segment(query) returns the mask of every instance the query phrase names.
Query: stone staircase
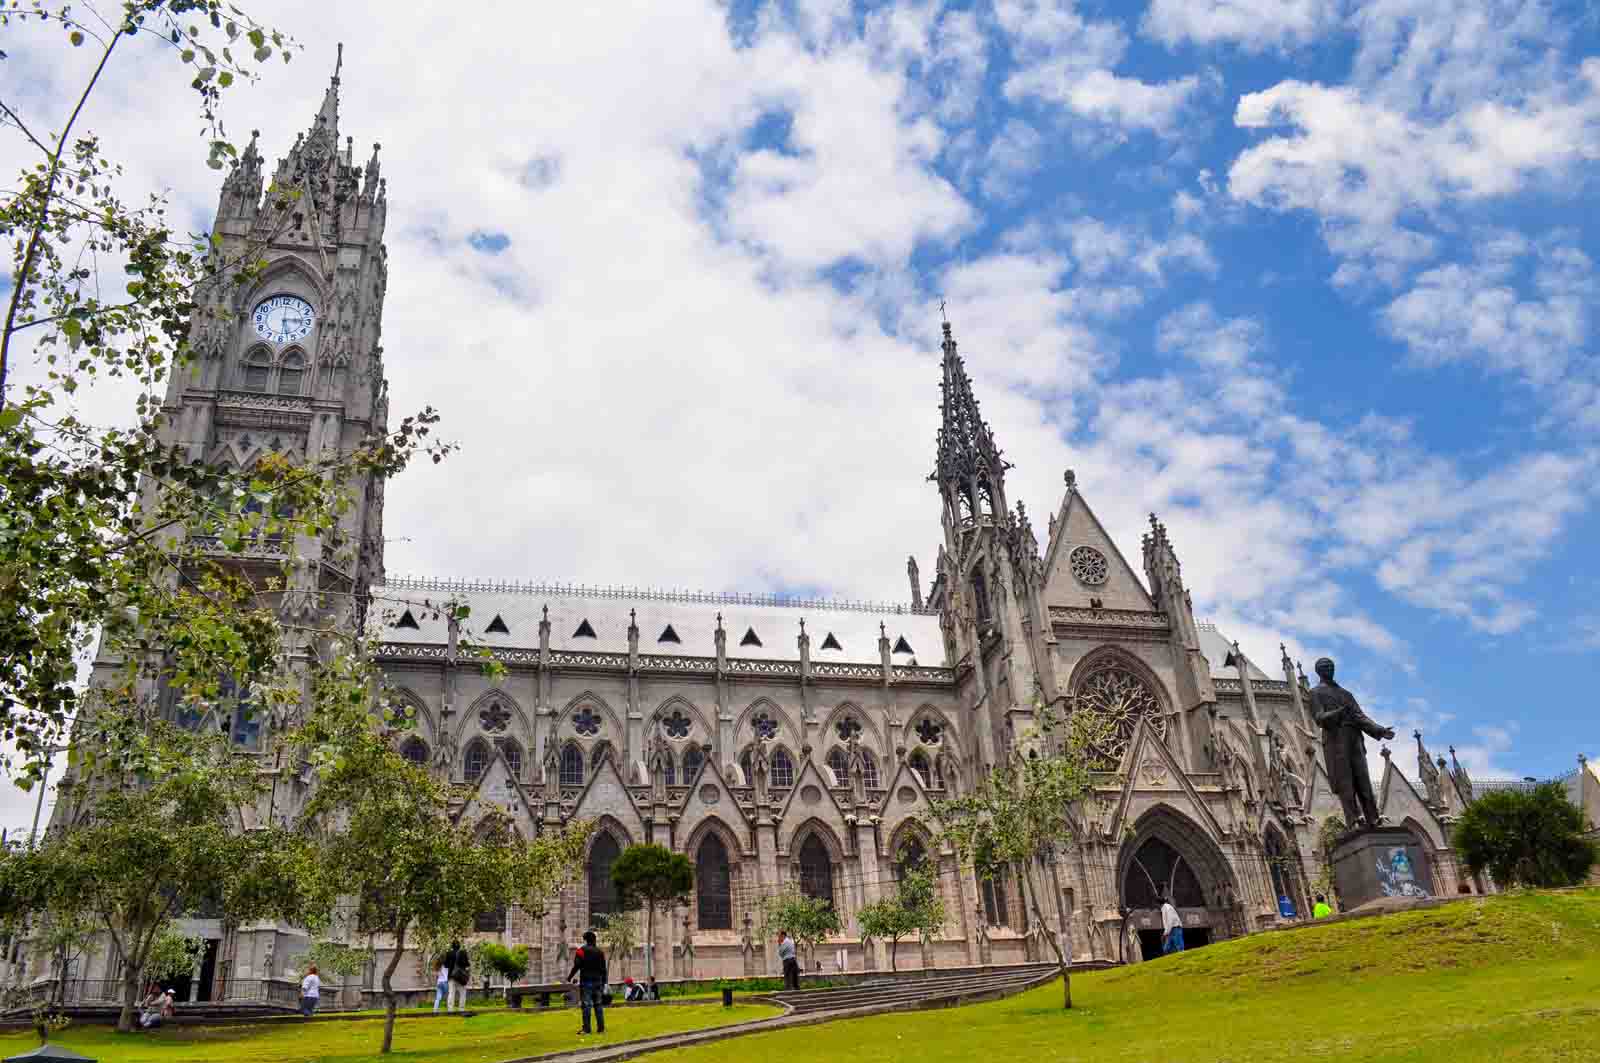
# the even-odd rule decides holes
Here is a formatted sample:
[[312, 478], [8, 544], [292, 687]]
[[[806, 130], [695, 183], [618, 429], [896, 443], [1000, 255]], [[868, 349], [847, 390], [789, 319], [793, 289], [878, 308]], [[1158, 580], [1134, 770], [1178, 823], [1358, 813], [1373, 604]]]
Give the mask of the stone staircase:
[[891, 976], [838, 988], [779, 992], [763, 996], [783, 1004], [790, 1015], [808, 1015], [833, 1012], [847, 1012], [862, 1008], [893, 1010], [947, 1006], [1010, 995], [1048, 979], [1058, 970], [1054, 964], [1030, 964], [1011, 967], [948, 973], [916, 972], [897, 977]]

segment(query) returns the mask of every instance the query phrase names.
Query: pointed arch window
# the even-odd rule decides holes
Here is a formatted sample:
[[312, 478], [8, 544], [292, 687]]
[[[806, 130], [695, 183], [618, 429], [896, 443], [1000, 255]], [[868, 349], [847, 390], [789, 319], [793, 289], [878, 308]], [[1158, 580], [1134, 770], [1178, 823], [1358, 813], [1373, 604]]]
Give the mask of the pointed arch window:
[[903, 878], [906, 872], [921, 869], [927, 862], [927, 849], [919, 834], [910, 834], [901, 844], [895, 855], [894, 872], [896, 879]]
[[429, 759], [429, 751], [425, 742], [417, 737], [413, 736], [407, 738], [400, 747], [400, 753], [408, 761], [419, 766], [425, 766]]
[[243, 386], [245, 391], [266, 392], [268, 388], [270, 369], [269, 361], [266, 352], [258, 349], [247, 356], [243, 371]]
[[925, 788], [933, 788], [933, 779], [928, 759], [920, 749], [913, 752], [908, 759], [908, 766], [917, 774]]
[[476, 782], [482, 775], [486, 769], [489, 757], [489, 747], [480, 737], [468, 745], [464, 760], [464, 776], [467, 782]]
[[622, 847], [609, 831], [600, 831], [591, 848], [588, 871], [589, 913], [589, 925], [604, 926], [609, 916], [621, 910], [617, 891], [611, 875], [612, 867], [620, 855]]
[[665, 784], [671, 786], [677, 785], [676, 768], [674, 759], [670, 752], [664, 751], [662, 755], [662, 768]]
[[506, 762], [508, 770], [512, 777], [520, 781], [523, 765], [523, 752], [519, 743], [511, 739], [502, 739], [498, 744]]
[[568, 744], [562, 751], [559, 774], [559, 784], [564, 787], [581, 787], [584, 782], [584, 760], [582, 752], [576, 744]]
[[831, 907], [834, 903], [833, 882], [833, 868], [830, 854], [825, 844], [816, 834], [810, 834], [801, 847], [799, 854], [799, 867], [800, 887], [802, 894], [813, 899], [826, 901]]
[[685, 751], [683, 759], [683, 780], [685, 785], [691, 784], [700, 773], [704, 760], [704, 753], [698, 745], [690, 745]]
[[260, 713], [255, 709], [249, 688], [240, 689], [230, 677], [224, 677], [219, 691], [223, 698], [232, 700], [233, 706], [228, 732], [233, 744], [248, 750], [255, 750], [259, 746], [261, 726]]
[[986, 921], [988, 925], [1000, 927], [1010, 925], [1010, 919], [1008, 899], [1009, 869], [1000, 868], [993, 871], [992, 877], [980, 878], [980, 890], [982, 897]]
[[727, 848], [715, 833], [708, 833], [697, 849], [695, 882], [698, 928], [704, 930], [731, 930], [733, 926], [731, 896], [731, 873]]
[[298, 396], [302, 393], [305, 368], [304, 357], [298, 352], [290, 352], [283, 360], [279, 372], [278, 393], [287, 396]]
[[770, 762], [770, 774], [769, 781], [772, 788], [787, 789], [793, 787], [796, 775], [794, 763], [788, 752], [780, 748], [773, 752]]
[[593, 749], [590, 762], [591, 770], [598, 770], [604, 760], [614, 758], [614, 749], [609, 741], [601, 741]]
[[878, 766], [872, 753], [866, 749], [862, 749], [863, 772], [864, 784], [867, 788], [876, 789], [881, 786]]
[[846, 787], [850, 783], [848, 771], [848, 758], [842, 749], [835, 747], [827, 756], [826, 762], [834, 773], [838, 785]]
[[751, 751], [747, 749], [741, 755], [739, 759], [739, 764], [744, 777], [744, 784], [747, 786], [754, 786], [753, 760]]

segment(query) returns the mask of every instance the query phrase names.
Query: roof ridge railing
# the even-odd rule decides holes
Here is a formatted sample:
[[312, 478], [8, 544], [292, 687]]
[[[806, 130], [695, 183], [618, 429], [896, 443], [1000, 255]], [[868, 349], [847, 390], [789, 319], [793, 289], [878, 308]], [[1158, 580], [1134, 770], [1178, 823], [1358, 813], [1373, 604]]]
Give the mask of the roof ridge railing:
[[462, 580], [421, 577], [395, 577], [387, 579], [382, 586], [389, 589], [418, 591], [507, 593], [537, 595], [577, 596], [623, 600], [786, 607], [903, 615], [936, 615], [936, 610], [926, 607], [919, 609], [907, 604], [857, 600], [809, 598], [768, 593], [764, 594], [675, 590], [635, 586], [570, 584], [507, 580]]

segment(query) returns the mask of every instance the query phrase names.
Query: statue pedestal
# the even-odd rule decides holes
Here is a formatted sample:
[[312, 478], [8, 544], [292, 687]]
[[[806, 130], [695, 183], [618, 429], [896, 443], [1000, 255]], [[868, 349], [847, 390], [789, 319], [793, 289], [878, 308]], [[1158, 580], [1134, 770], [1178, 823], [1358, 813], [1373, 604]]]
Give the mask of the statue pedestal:
[[1380, 826], [1347, 834], [1334, 847], [1331, 854], [1333, 876], [1344, 912], [1383, 898], [1422, 900], [1431, 897], [1433, 877], [1428, 855], [1411, 832], [1402, 828]]

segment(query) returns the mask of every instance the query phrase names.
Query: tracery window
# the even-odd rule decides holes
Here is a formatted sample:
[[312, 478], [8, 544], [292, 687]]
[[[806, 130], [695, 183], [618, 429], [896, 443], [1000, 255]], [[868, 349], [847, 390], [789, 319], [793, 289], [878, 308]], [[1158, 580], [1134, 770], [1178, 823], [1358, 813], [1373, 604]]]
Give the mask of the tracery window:
[[582, 752], [576, 744], [570, 743], [562, 751], [559, 773], [559, 784], [564, 787], [581, 787], [584, 782], [584, 760]]
[[523, 766], [523, 753], [519, 744], [512, 739], [504, 739], [498, 742], [510, 773], [513, 777], [520, 780]]
[[298, 352], [292, 352], [284, 358], [279, 374], [278, 394], [297, 397], [302, 392], [304, 372], [304, 359]]
[[701, 930], [732, 929], [731, 876], [727, 848], [715, 833], [708, 833], [697, 849], [695, 881], [698, 925]]
[[761, 711], [752, 720], [752, 728], [756, 736], [770, 740], [774, 738], [778, 731], [778, 723], [767, 712]]
[[848, 762], [846, 755], [842, 749], [835, 747], [827, 756], [826, 762], [832, 770], [841, 786], [849, 785]]
[[674, 759], [670, 753], [664, 752], [662, 756], [662, 760], [664, 780], [667, 785], [676, 785], [676, 767]]
[[862, 756], [864, 785], [868, 788], [875, 789], [880, 786], [879, 770], [872, 753], [864, 748], [860, 750]]
[[1092, 546], [1083, 545], [1073, 549], [1069, 555], [1069, 566], [1075, 578], [1085, 585], [1096, 586], [1106, 583], [1108, 575], [1108, 564], [1106, 556]]
[[591, 848], [588, 871], [589, 913], [590, 925], [604, 925], [607, 917], [620, 910], [617, 892], [611, 876], [612, 866], [621, 853], [621, 847], [609, 831], [600, 831]]
[[682, 739], [687, 737], [689, 733], [691, 722], [690, 718], [681, 711], [675, 709], [672, 714], [663, 718], [663, 728], [667, 736], [674, 739]]
[[934, 745], [940, 743], [942, 736], [942, 726], [931, 718], [925, 717], [919, 723], [915, 730], [920, 740], [925, 744]]
[[902, 878], [907, 871], [920, 869], [927, 863], [927, 854], [925, 845], [919, 836], [912, 834], [902, 843], [897, 852], [894, 867], [894, 872], [897, 879]]
[[614, 749], [609, 741], [601, 741], [593, 749], [590, 760], [591, 769], [598, 769], [604, 760], [614, 758]]
[[416, 765], [424, 766], [428, 763], [429, 753], [427, 745], [419, 738], [413, 736], [407, 738], [400, 747], [400, 753], [405, 759]]
[[1076, 707], [1093, 714], [1105, 723], [1109, 731], [1099, 751], [1107, 764], [1120, 761], [1140, 720], [1145, 718], [1158, 737], [1166, 738], [1167, 723], [1157, 696], [1145, 681], [1114, 658], [1107, 658], [1094, 667], [1080, 682], [1075, 695]]
[[816, 834], [811, 834], [802, 845], [799, 854], [800, 893], [810, 898], [825, 901], [831, 906], [834, 902], [832, 861], [827, 847]]
[[980, 886], [987, 925], [994, 926], [1010, 926], [1010, 916], [1008, 898], [1008, 890], [1010, 873], [1008, 868], [1001, 868], [994, 871], [990, 878], [980, 878]]
[[464, 759], [464, 778], [469, 782], [475, 782], [480, 778], [486, 769], [489, 757], [489, 746], [481, 739], [474, 739], [467, 748]]
[[692, 783], [700, 771], [704, 760], [704, 753], [698, 745], [691, 744], [685, 751], [683, 759], [683, 780], [686, 785]]
[[785, 789], [790, 788], [794, 785], [795, 777], [795, 767], [790, 755], [781, 748], [774, 751], [771, 756], [769, 782], [772, 788]]
[[593, 736], [599, 733], [602, 721], [600, 716], [588, 705], [584, 705], [577, 710], [573, 717], [573, 727], [578, 734], [586, 736]]
[[840, 739], [847, 742], [851, 737], [860, 735], [863, 729], [862, 725], [856, 717], [847, 715], [839, 720], [836, 726], [836, 730]]
[[908, 757], [908, 766], [917, 774], [925, 788], [933, 788], [933, 779], [928, 759], [921, 750], [916, 750]]

